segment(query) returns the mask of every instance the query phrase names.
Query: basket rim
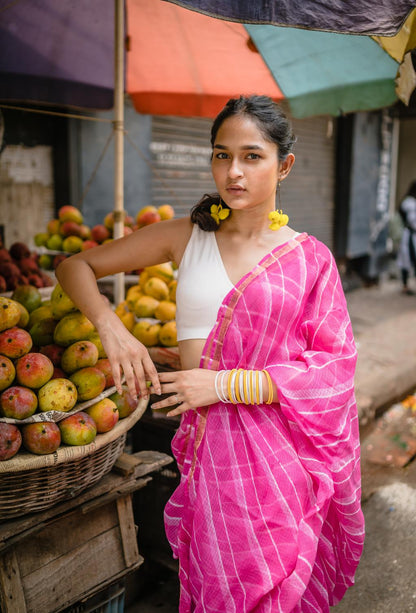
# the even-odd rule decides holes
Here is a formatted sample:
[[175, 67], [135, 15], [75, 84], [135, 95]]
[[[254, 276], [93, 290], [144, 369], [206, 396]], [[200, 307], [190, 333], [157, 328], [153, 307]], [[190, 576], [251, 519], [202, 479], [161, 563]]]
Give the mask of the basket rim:
[[54, 453], [45, 455], [36, 455], [21, 449], [18, 454], [9, 460], [0, 463], [0, 475], [15, 472], [20, 472], [58, 465], [64, 463], [88, 456], [94, 453], [99, 449], [114, 441], [129, 430], [143, 416], [148, 404], [148, 399], [140, 399], [136, 408], [129, 416], [119, 420], [115, 426], [107, 433], [97, 434], [96, 438], [90, 444], [77, 446], [70, 446], [64, 445], [58, 448]]

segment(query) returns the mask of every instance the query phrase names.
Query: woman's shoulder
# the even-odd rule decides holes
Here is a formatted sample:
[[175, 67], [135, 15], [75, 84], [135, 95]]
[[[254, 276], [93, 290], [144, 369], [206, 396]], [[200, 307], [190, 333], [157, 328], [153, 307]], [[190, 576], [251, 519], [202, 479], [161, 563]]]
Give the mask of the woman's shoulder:
[[312, 235], [305, 232], [301, 234], [301, 243], [305, 257], [309, 255], [316, 255], [325, 259], [332, 260], [334, 256], [329, 246], [322, 241], [313, 235]]

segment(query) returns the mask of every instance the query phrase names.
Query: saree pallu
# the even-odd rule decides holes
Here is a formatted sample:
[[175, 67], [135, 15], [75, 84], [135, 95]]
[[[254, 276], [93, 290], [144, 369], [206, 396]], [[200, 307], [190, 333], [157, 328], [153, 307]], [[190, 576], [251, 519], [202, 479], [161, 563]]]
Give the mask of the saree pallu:
[[181, 472], [181, 481], [165, 507], [165, 527], [174, 555], [180, 562], [180, 613], [324, 613], [341, 599], [353, 579], [363, 548], [364, 526], [360, 503], [361, 495], [358, 422], [353, 383], [356, 360], [356, 350], [345, 300], [336, 265], [330, 251], [315, 238], [302, 234], [272, 251], [230, 291], [220, 307], [216, 323], [205, 345], [200, 367], [212, 369], [267, 369], [278, 388], [279, 402], [271, 405], [246, 406], [219, 403], [184, 414], [171, 446]]

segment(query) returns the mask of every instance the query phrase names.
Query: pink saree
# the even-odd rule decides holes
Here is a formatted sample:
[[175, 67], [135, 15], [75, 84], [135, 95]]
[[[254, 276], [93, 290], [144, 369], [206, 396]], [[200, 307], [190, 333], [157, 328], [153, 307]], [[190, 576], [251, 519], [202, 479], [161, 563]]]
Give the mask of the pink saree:
[[180, 566], [180, 613], [325, 613], [340, 600], [353, 580], [363, 547], [364, 525], [360, 504], [360, 478], [358, 421], [353, 385], [356, 351], [345, 300], [336, 265], [329, 250], [315, 238], [302, 234], [272, 251], [226, 296], [219, 310], [216, 323], [205, 345], [200, 367], [212, 369], [267, 369], [279, 389], [279, 404], [251, 406], [218, 403], [185, 414], [171, 445], [181, 471], [181, 482], [166, 505], [165, 514], [166, 533]]

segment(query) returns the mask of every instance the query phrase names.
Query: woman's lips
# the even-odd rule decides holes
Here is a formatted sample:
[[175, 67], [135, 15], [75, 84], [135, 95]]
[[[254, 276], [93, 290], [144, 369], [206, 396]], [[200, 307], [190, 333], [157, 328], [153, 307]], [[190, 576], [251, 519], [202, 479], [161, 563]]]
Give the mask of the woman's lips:
[[245, 189], [241, 186], [237, 185], [233, 186], [228, 186], [225, 190], [231, 194], [239, 194], [245, 191]]

